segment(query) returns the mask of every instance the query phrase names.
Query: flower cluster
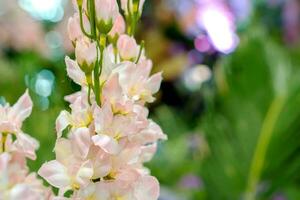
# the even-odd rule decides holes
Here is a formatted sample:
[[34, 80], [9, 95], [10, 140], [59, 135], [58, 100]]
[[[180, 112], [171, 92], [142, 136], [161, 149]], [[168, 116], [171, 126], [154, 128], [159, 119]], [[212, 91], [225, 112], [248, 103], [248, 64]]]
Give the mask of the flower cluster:
[[143, 41], [139, 46], [133, 36], [138, 19], [140, 18], [144, 1], [136, 0], [121, 0], [121, 7], [124, 12], [124, 18], [119, 12], [119, 6], [116, 0], [77, 0], [74, 4], [77, 12], [69, 20], [68, 29], [70, 38], [75, 48], [75, 60], [66, 56], [67, 74], [73, 81], [81, 86], [80, 91], [65, 98], [70, 104], [71, 111], [62, 111], [56, 121], [57, 140], [54, 150], [57, 158], [44, 164], [37, 173], [53, 186], [59, 189], [59, 198], [84, 199], [95, 199], [108, 200], [112, 199], [145, 200], [154, 200], [159, 198], [159, 184], [155, 177], [151, 176], [148, 169], [142, 165], [150, 160], [156, 151], [157, 141], [167, 139], [158, 125], [148, 118], [148, 110], [144, 105], [155, 100], [153, 96], [159, 89], [163, 74], [158, 73], [151, 76], [152, 62], [145, 57]]
[[51, 190], [44, 187], [41, 181], [38, 180], [35, 173], [29, 173], [26, 163], [26, 158], [34, 160], [36, 159], [35, 151], [39, 146], [39, 142], [21, 130], [22, 122], [30, 115], [32, 108], [32, 102], [27, 91], [11, 108], [8, 104], [4, 105], [0, 105], [0, 139], [1, 143], [0, 152], [0, 200], [6, 199], [13, 200], [17, 200], [21, 199], [28, 200], [35, 200], [50, 199], [52, 195]]

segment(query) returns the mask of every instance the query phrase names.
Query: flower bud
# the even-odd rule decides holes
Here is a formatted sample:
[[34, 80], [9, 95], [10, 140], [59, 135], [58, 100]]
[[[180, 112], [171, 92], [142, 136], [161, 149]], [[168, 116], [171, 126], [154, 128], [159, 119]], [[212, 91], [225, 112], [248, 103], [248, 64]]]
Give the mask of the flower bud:
[[97, 58], [97, 52], [96, 43], [91, 43], [87, 40], [86, 40], [83, 39], [76, 42], [76, 46], [75, 51], [76, 59], [81, 69], [87, 74], [91, 73], [94, 68]]
[[118, 40], [117, 45], [117, 46], [119, 53], [122, 59], [126, 60], [130, 60], [135, 59], [138, 55], [139, 49], [137, 44], [134, 38], [131, 37], [127, 35], [123, 34], [123, 36], [122, 34]]
[[109, 33], [109, 37], [110, 35], [113, 39], [116, 36], [120, 35], [125, 33], [125, 29], [126, 27], [125, 22], [122, 15], [120, 14], [119, 14], [116, 19], [110, 32]]
[[[82, 37], [83, 35], [80, 25], [79, 13], [78, 15], [78, 13], [74, 15], [75, 16], [69, 18], [68, 24], [67, 26], [69, 39], [73, 42], [74, 42]], [[86, 16], [84, 14], [83, 19], [83, 25], [86, 31], [90, 32], [90, 28], [88, 20]]]
[[82, 34], [79, 22], [79, 17], [78, 15], [74, 15], [74, 16], [69, 18], [67, 27], [68, 31], [68, 35], [70, 40], [74, 42], [75, 41], [79, 38]]
[[[139, 13], [137, 14], [141, 15], [143, 8], [143, 7], [145, 0], [121, 0], [121, 7], [122, 9], [125, 13], [127, 16], [130, 12], [132, 14]], [[128, 5], [129, 3], [129, 7], [128, 9]]]
[[111, 30], [116, 19], [119, 14], [119, 9], [116, 0], [95, 0], [95, 5], [97, 22], [97, 26], [100, 32], [106, 34]]

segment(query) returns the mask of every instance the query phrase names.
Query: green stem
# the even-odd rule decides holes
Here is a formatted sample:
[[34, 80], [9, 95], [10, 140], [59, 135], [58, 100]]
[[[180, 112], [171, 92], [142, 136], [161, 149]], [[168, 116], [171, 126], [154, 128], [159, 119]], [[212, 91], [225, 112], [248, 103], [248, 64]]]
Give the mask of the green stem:
[[100, 106], [101, 104], [101, 99], [102, 87], [100, 87], [100, 79], [99, 81], [102, 72], [103, 66], [104, 52], [104, 48], [105, 50], [107, 37], [105, 34], [101, 34], [100, 37], [100, 44], [98, 40], [97, 42], [98, 47], [99, 45], [100, 51], [100, 58], [99, 67], [98, 84], [99, 89], [98, 92], [98, 96], [99, 94], [98, 98], [99, 98], [97, 102]]
[[[95, 1], [93, 0], [88, 0], [87, 3], [88, 11], [89, 9], [90, 19], [91, 33], [93, 38], [97, 43], [98, 45], [97, 31], [96, 24], [95, 7]], [[99, 68], [99, 53], [97, 48], [97, 59], [94, 70], [94, 92], [97, 104], [100, 105], [100, 92], [99, 75], [100, 77]], [[101, 58], [101, 55], [100, 56]]]
[[[99, 75], [100, 77], [99, 68], [99, 58], [98, 60], [99, 56], [98, 45], [97, 46], [97, 59], [94, 70], [94, 92], [97, 104], [100, 105], [100, 90]], [[101, 55], [100, 56], [101, 58]]]
[[138, 22], [137, 15], [139, 14], [134, 12], [131, 16], [130, 22], [131, 22], [130, 30], [129, 34], [130, 36], [134, 36], [136, 30], [137, 20]]
[[2, 148], [2, 152], [5, 152], [6, 150], [6, 145], [7, 133], [2, 133], [2, 141], [1, 139], [2, 146], [1, 144]]
[[127, 3], [127, 10], [129, 15], [131, 15], [130, 4], [130, 0], [128, 0]]
[[96, 24], [95, 8], [95, 1], [93, 0], [89, 0], [89, 7], [90, 19], [91, 33], [93, 37], [93, 39], [97, 40]]
[[92, 86], [90, 83], [88, 86], [88, 101], [89, 105], [92, 105], [91, 100], [91, 90]]
[[100, 76], [102, 72], [103, 64], [104, 50], [106, 46], [107, 35], [101, 34], [100, 37], [100, 43], [97, 39], [97, 48], [100, 49], [100, 60], [98, 59], [99, 57], [98, 53], [99, 51], [97, 49], [97, 59], [96, 66], [94, 72], [94, 79], [95, 85], [94, 83], [95, 91], [96, 101], [98, 105], [101, 105], [101, 91], [102, 93], [100, 86]]
[[265, 161], [265, 158], [268, 147], [273, 134], [276, 123], [283, 108], [285, 102], [285, 98], [281, 96], [277, 96], [272, 102], [265, 118], [263, 122], [258, 141], [254, 154], [251, 165], [246, 189], [245, 200], [255, 200], [256, 193], [256, 189], [259, 182]]
[[116, 44], [113, 44], [114, 58], [115, 63], [117, 63], [117, 60], [118, 56], [117, 58], [118, 54], [118, 50]]
[[103, 59], [103, 54], [104, 50], [106, 47], [107, 40], [107, 36], [105, 34], [101, 34], [100, 37], [100, 44], [98, 42], [98, 45], [100, 45], [100, 53], [101, 53], [100, 60], [100, 75], [102, 71]]
[[93, 36], [91, 34], [87, 33], [84, 27], [83, 23], [82, 8], [81, 6], [78, 6], [79, 11], [80, 23], [80, 27], [83, 34], [89, 38], [92, 38]]
[[134, 36], [136, 29], [136, 21], [135, 14], [132, 21], [131, 34], [129, 35]]
[[140, 17], [139, 8], [140, 4], [140, 0], [136, 3], [137, 2], [132, 3], [133, 5], [133, 10], [131, 16], [131, 31], [130, 35], [132, 36], [135, 35], [137, 25]]
[[146, 42], [142, 41], [140, 46], [139, 53], [137, 59], [135, 63], [136, 65], [138, 63], [141, 57], [143, 49], [144, 49], [145, 43]]

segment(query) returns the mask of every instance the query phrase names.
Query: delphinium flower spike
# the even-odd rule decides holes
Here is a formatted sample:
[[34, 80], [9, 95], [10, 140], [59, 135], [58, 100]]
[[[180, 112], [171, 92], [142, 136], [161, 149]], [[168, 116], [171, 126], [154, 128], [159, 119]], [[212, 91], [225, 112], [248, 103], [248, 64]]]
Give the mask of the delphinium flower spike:
[[116, 0], [78, 0], [73, 2], [76, 12], [69, 22], [68, 28], [70, 38], [75, 48], [75, 60], [66, 56], [67, 73], [72, 80], [81, 86], [81, 90], [65, 98], [70, 104], [71, 111], [62, 111], [56, 121], [57, 138], [55, 148], [56, 159], [43, 164], [38, 173], [50, 184], [59, 189], [59, 198], [66, 198], [83, 200], [94, 199], [109, 200], [113, 199], [144, 200], [157, 200], [159, 195], [159, 184], [156, 178], [150, 175], [149, 170], [142, 165], [151, 159], [156, 151], [158, 140], [168, 139], [156, 123], [148, 118], [148, 110], [144, 104], [155, 101], [153, 95], [159, 90], [162, 79], [162, 74], [158, 73], [151, 76], [152, 62], [145, 55], [143, 42], [139, 46], [134, 37], [134, 33], [137, 22], [141, 15], [144, 1], [136, 0], [122, 1], [121, 7], [125, 14], [125, 19], [119, 12], [119, 6]]
[[21, 130], [23, 121], [31, 114], [32, 108], [32, 102], [27, 90], [12, 107], [7, 103], [3, 105], [0, 105], [0, 144], [1, 142], [0, 151], [0, 200], [7, 200], [5, 199], [14, 200], [47, 200], [52, 198], [52, 194], [51, 190], [44, 187], [42, 181], [37, 179], [36, 173], [30, 173], [26, 164], [26, 159], [36, 160], [35, 150], [39, 147], [39, 142]]

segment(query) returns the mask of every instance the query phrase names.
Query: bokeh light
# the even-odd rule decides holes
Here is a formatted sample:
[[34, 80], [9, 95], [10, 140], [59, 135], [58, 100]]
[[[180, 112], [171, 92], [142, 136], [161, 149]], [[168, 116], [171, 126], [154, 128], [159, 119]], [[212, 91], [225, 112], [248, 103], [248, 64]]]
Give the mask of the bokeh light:
[[47, 70], [43, 70], [39, 72], [36, 77], [35, 88], [35, 92], [39, 95], [43, 97], [48, 97], [51, 95], [53, 88], [55, 80], [55, 76], [54, 75], [51, 71]]
[[25, 10], [31, 14], [35, 19], [40, 20], [44, 20], [53, 22], [57, 22], [61, 20], [62, 19], [64, 15], [64, 11], [63, 6], [66, 0], [19, 0], [19, 5]]
[[207, 5], [206, 7], [202, 9], [199, 13], [199, 19], [198, 23], [203, 26], [209, 36], [210, 39], [215, 48], [221, 52], [226, 54], [230, 53], [235, 49], [237, 45], [239, 40], [237, 35], [235, 33], [234, 27], [233, 23], [223, 10], [219, 7], [215, 5]]
[[203, 65], [198, 65], [191, 68], [187, 69], [183, 76], [183, 81], [186, 88], [191, 91], [194, 91], [201, 88], [202, 84], [207, 81], [211, 79], [212, 75], [212, 73], [210, 69], [207, 66]]
[[0, 105], [4, 106], [6, 103], [5, 97], [1, 96], [0, 97]]

